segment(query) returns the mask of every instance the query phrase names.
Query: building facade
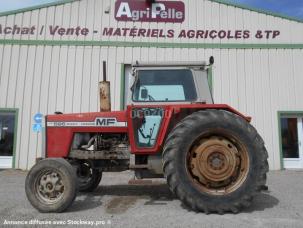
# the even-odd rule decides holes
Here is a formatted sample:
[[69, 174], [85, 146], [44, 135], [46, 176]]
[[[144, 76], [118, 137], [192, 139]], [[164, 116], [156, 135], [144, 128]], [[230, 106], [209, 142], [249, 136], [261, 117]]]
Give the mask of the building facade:
[[0, 167], [28, 169], [35, 163], [35, 159], [43, 155], [43, 120], [42, 116], [59, 111], [66, 113], [98, 112], [99, 107], [98, 82], [102, 80], [102, 61], [106, 61], [108, 66], [107, 72], [111, 85], [112, 94], [111, 99], [113, 111], [123, 109], [128, 88], [129, 67], [132, 62], [137, 61], [151, 62], [194, 61], [208, 60], [213, 55], [216, 61], [209, 73], [215, 103], [225, 103], [252, 117], [252, 122], [264, 139], [269, 153], [269, 169], [276, 170], [283, 168], [303, 168], [303, 123], [303, 23], [299, 20], [228, 3], [222, 0], [178, 0], [174, 1], [114, 0], [65, 0], [59, 2], [0, 14]]

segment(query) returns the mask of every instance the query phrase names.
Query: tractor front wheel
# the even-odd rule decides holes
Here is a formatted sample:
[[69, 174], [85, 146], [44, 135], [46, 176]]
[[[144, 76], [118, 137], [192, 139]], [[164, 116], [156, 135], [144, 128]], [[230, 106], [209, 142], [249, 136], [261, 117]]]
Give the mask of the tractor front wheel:
[[49, 212], [61, 212], [68, 208], [73, 202], [77, 194], [77, 182], [76, 173], [71, 165], [65, 160], [61, 158], [50, 158], [38, 162], [29, 172], [26, 178], [25, 187], [26, 194], [28, 199], [32, 205], [34, 207], [39, 211], [44, 213]]
[[205, 213], [216, 212], [220, 214], [231, 211], [237, 213], [241, 208], [249, 206], [253, 197], [260, 191], [266, 182], [266, 174], [268, 170], [267, 153], [263, 141], [255, 129], [244, 119], [232, 113], [222, 110], [207, 110], [194, 113], [183, 120], [175, 127], [167, 138], [163, 153], [164, 173], [170, 188], [183, 203], [197, 211], [204, 211]]

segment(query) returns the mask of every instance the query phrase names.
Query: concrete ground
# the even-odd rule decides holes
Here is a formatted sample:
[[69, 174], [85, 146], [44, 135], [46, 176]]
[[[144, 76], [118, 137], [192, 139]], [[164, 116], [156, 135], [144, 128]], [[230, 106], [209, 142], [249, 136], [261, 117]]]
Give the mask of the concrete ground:
[[[95, 192], [90, 194], [79, 194], [74, 203], [65, 213], [57, 214], [42, 214], [37, 212], [30, 204], [26, 198], [24, 188], [25, 172], [13, 170], [1, 170], [0, 175], [0, 227], [71, 227], [80, 224], [78, 227], [154, 227], [254, 227], [303, 227], [303, 171], [288, 171], [270, 172], [268, 176], [268, 181], [269, 191], [261, 194], [256, 197], [251, 207], [236, 215], [232, 214], [220, 215], [214, 214], [208, 215], [189, 211], [183, 206], [179, 200], [175, 199], [164, 182], [158, 182], [153, 185], [138, 186], [128, 185], [128, 181], [132, 178], [132, 172], [114, 173], [106, 173], [103, 178], [101, 184]], [[21, 225], [19, 226], [15, 223], [22, 224], [27, 222], [32, 224], [27, 226]], [[61, 225], [54, 225], [56, 223], [61, 223]], [[14, 224], [5, 226], [7, 223]], [[93, 225], [88, 225], [91, 221]], [[41, 225], [50, 223], [51, 225]]]

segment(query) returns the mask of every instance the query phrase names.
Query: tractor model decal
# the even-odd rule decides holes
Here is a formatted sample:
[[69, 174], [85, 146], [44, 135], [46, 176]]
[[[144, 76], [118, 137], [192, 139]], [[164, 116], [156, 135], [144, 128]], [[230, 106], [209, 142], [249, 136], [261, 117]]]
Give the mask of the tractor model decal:
[[127, 127], [127, 122], [120, 122], [115, 118], [96, 118], [95, 121], [91, 122], [76, 122], [78, 121], [72, 122], [59, 121], [55, 122], [47, 122], [47, 127]]

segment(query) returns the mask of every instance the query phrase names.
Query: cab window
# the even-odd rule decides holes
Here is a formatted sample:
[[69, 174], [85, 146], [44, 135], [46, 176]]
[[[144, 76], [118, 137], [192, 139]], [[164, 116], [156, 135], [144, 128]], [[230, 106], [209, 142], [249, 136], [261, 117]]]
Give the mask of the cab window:
[[197, 96], [194, 83], [193, 76], [191, 71], [186, 69], [180, 70], [139, 70], [136, 81], [133, 88], [133, 101], [138, 102], [164, 102], [191, 101], [196, 100]]

